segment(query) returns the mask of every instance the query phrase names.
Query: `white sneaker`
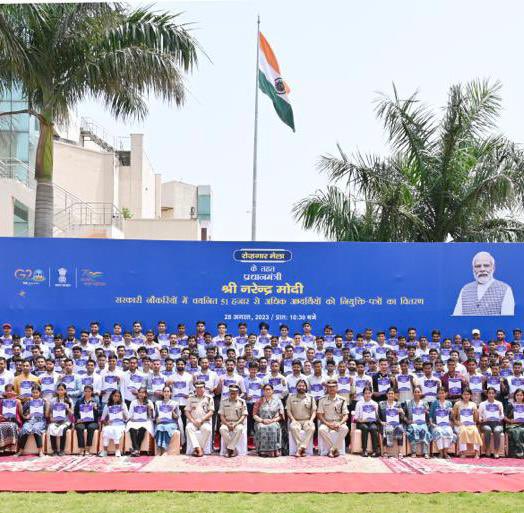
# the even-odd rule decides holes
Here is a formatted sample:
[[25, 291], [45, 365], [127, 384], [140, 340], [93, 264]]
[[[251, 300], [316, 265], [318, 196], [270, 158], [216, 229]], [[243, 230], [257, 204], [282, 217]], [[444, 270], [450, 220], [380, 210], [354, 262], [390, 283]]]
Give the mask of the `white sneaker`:
[[101, 450], [103, 451], [100, 451], [98, 455], [101, 457], [105, 457], [107, 456], [107, 452], [105, 450]]
[[120, 450], [116, 450], [115, 452], [115, 456], [117, 457], [121, 457], [121, 452]]

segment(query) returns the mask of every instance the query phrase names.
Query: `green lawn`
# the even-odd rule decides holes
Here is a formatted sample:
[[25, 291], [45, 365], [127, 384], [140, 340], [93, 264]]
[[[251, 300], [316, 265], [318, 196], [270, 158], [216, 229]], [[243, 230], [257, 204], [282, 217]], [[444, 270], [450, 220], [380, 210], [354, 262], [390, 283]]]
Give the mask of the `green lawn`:
[[464, 513], [488, 511], [492, 513], [519, 513], [524, 511], [524, 494], [513, 493], [495, 493], [477, 494], [467, 493], [445, 494], [269, 494], [183, 493], [165, 492], [143, 493], [78, 493], [56, 494], [37, 493], [31, 494], [0, 493], [0, 511], [10, 513], [106, 513], [124, 512], [129, 513], [164, 513], [169, 512], [180, 513], [310, 513], [369, 513], [418, 513], [453, 512]]

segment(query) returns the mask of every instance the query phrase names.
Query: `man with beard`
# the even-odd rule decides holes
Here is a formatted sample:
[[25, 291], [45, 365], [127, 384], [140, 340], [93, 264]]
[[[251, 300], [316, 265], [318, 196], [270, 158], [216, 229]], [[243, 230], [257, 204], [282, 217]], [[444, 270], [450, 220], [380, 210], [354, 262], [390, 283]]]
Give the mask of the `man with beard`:
[[247, 408], [245, 400], [239, 397], [240, 389], [238, 385], [233, 384], [229, 386], [229, 392], [228, 397], [221, 401], [219, 412], [221, 420], [220, 433], [226, 447], [226, 457], [232, 457], [239, 454], [239, 448], [242, 438], [246, 436], [246, 429], [244, 422], [248, 414]]
[[315, 430], [314, 420], [316, 416], [317, 408], [317, 404], [313, 397], [307, 393], [307, 384], [305, 379], [299, 379], [296, 384], [296, 392], [288, 396], [286, 405], [286, 409], [290, 422], [289, 430], [296, 444], [296, 457], [302, 457], [306, 455], [306, 451], [314, 434]]
[[475, 281], [466, 284], [460, 291], [453, 314], [455, 316], [496, 316], [503, 315], [514, 316], [515, 301], [511, 287], [507, 284], [494, 278], [495, 266], [495, 261], [491, 254], [482, 250], [473, 257], [472, 268]]

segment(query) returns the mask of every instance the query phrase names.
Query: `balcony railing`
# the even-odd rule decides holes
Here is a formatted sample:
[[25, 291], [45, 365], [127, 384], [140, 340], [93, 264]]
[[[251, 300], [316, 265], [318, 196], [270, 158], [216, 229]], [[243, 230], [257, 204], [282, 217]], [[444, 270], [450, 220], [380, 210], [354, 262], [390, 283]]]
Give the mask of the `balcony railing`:
[[29, 167], [27, 163], [13, 158], [7, 158], [3, 159], [0, 159], [0, 177], [16, 180], [31, 189], [36, 189], [36, 182], [34, 178], [34, 170]]
[[71, 229], [83, 226], [114, 226], [122, 231], [123, 216], [120, 210], [114, 205], [110, 203], [92, 202], [79, 202], [72, 204], [68, 207], [55, 215], [55, 224], [65, 231]]
[[102, 148], [109, 152], [117, 151], [129, 151], [130, 147], [130, 137], [119, 136], [115, 136], [90, 118], [86, 117], [82, 117], [80, 123], [81, 135], [84, 141], [90, 140]]
[[[55, 234], [64, 233], [77, 227], [90, 225], [107, 226], [114, 226], [122, 231], [123, 216], [120, 210], [113, 204], [100, 202], [84, 202], [80, 198], [55, 183], [53, 184], [54, 220]], [[34, 190], [36, 189], [36, 182], [34, 178], [34, 170], [25, 163], [19, 160], [6, 158], [8, 159], [0, 159], [0, 177], [15, 180]]]

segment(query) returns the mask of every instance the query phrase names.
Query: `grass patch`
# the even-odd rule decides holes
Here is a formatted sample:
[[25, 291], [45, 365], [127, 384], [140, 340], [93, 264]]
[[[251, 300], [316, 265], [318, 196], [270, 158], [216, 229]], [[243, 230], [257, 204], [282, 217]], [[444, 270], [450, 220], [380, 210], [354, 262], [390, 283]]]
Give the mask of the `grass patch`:
[[487, 493], [483, 494], [465, 493], [433, 494], [302, 494], [194, 493], [161, 492], [141, 493], [116, 492], [112, 493], [79, 493], [72, 492], [64, 494], [44, 493], [0, 493], [1, 511], [8, 513], [89, 513], [135, 513], [290, 513], [383, 513], [422, 513], [448, 512], [473, 513], [484, 512], [489, 505], [489, 513], [517, 513], [524, 510], [524, 494], [514, 493]]

